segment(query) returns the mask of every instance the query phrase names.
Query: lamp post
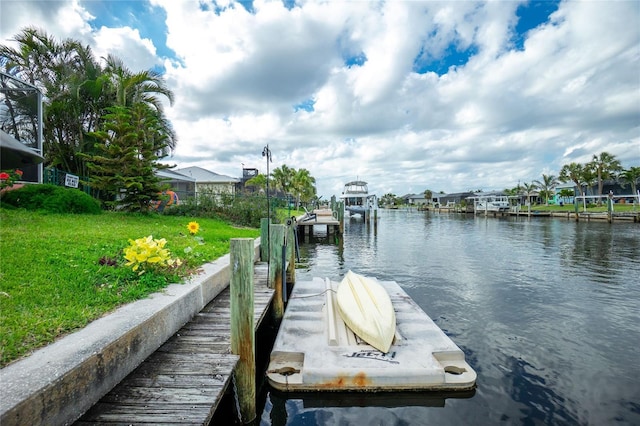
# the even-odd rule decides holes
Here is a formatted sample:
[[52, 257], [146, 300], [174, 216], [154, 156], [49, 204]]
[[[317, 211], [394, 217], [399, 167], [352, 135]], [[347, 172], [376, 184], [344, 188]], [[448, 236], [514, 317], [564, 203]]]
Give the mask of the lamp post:
[[268, 214], [267, 221], [267, 280], [271, 279], [270, 278], [269, 271], [270, 247], [270, 223], [271, 219], [270, 210], [269, 182], [269, 163], [272, 162], [271, 151], [268, 144], [263, 148], [262, 156], [266, 158], [267, 176], [266, 174], [266, 190], [267, 210]]
[[271, 151], [268, 144], [263, 148], [262, 155], [264, 157], [266, 157], [267, 174], [266, 177], [266, 193], [268, 208], [268, 217], [270, 221], [270, 213], [269, 190], [269, 177], [270, 173], [269, 168], [269, 163], [272, 162]]

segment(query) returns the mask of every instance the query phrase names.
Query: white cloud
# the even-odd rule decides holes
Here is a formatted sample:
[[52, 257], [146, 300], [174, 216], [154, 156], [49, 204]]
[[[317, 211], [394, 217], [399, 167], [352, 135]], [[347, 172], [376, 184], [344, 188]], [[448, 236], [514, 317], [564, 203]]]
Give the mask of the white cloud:
[[135, 72], [143, 70], [147, 70], [161, 64], [161, 61], [157, 58], [155, 46], [151, 40], [142, 38], [138, 30], [129, 27], [113, 28], [108, 28], [103, 26], [93, 34], [93, 51], [97, 58], [105, 58], [110, 54], [114, 55], [122, 59], [129, 69]]

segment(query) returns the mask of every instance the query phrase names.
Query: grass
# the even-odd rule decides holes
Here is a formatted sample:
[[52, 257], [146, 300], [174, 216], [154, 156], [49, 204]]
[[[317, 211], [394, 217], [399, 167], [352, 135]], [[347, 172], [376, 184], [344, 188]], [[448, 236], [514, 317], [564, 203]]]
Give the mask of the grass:
[[[259, 230], [235, 227], [219, 220], [212, 219], [154, 215], [137, 215], [109, 212], [98, 215], [58, 215], [0, 208], [0, 363], [2, 367], [61, 336], [84, 326], [121, 305], [147, 296], [173, 282], [178, 282], [201, 265], [228, 253], [231, 237], [259, 237]], [[160, 272], [149, 272], [139, 275], [124, 265], [123, 251], [129, 244], [128, 240], [149, 236], [165, 238], [172, 257], [179, 257], [185, 262], [182, 268]], [[188, 233], [187, 224], [191, 221], [197, 221], [201, 227], [196, 237]]]

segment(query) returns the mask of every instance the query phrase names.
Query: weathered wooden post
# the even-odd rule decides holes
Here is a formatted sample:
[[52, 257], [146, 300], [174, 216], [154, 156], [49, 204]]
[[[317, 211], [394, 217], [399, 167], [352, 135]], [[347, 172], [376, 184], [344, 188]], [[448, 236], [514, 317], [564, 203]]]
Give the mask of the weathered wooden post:
[[268, 244], [269, 238], [268, 240], [269, 232], [269, 218], [261, 218], [260, 226], [261, 232], [260, 256], [262, 262], [268, 261]]
[[296, 234], [295, 225], [291, 219], [287, 221], [286, 233], [287, 247], [287, 258], [288, 262], [286, 274], [287, 282], [292, 284], [295, 283], [295, 263], [297, 246], [296, 239]]
[[256, 382], [254, 312], [254, 240], [250, 238], [235, 238], [230, 240], [230, 255], [231, 275], [230, 279], [231, 327], [231, 349], [233, 354], [239, 355], [240, 359], [235, 371], [235, 379], [241, 419], [246, 424], [256, 419]]
[[377, 207], [377, 203], [376, 205], [373, 212], [373, 219], [374, 235], [377, 235], [378, 215], [377, 217], [378, 212]]
[[284, 312], [283, 297], [283, 287], [282, 248], [284, 243], [285, 225], [279, 224], [270, 224], [270, 231], [269, 280], [269, 287], [274, 289], [274, 296], [273, 300], [274, 306], [274, 314], [276, 319], [278, 320], [282, 317]]

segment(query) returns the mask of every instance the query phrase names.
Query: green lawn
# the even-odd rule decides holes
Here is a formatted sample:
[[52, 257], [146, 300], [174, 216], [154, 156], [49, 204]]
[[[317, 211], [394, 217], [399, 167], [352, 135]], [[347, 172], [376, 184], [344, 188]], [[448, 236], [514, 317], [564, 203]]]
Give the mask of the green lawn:
[[[82, 327], [91, 321], [125, 303], [142, 298], [172, 282], [177, 282], [201, 265], [228, 253], [230, 239], [238, 237], [259, 237], [259, 230], [234, 227], [224, 222], [212, 219], [154, 215], [137, 215], [109, 212], [98, 215], [57, 215], [0, 208], [0, 366], [4, 366], [67, 333]], [[129, 244], [129, 239], [142, 238], [152, 234], [155, 239], [165, 238], [172, 257], [181, 258], [185, 263], [180, 269], [162, 273], [147, 273], [139, 275], [124, 265], [123, 251]], [[201, 228], [195, 236], [188, 233], [187, 224], [191, 221], [197, 221]]]

